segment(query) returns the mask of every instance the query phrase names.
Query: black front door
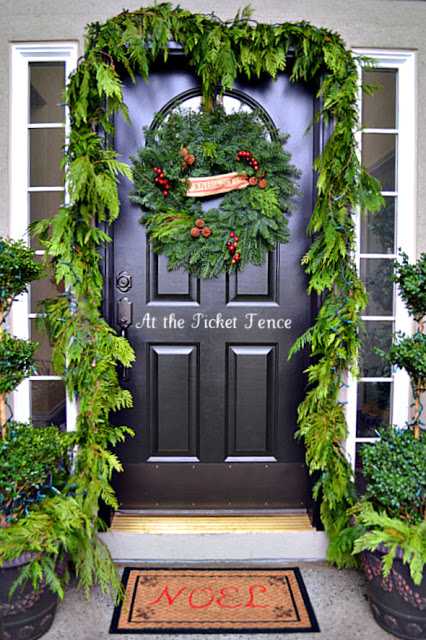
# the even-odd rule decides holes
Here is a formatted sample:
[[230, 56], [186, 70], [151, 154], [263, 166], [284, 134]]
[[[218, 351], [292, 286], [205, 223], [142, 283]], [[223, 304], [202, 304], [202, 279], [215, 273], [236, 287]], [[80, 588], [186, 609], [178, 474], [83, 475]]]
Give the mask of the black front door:
[[[287, 362], [288, 350], [296, 338], [311, 324], [311, 302], [306, 292], [307, 280], [300, 262], [308, 247], [306, 229], [312, 209], [314, 134], [304, 135], [314, 113], [314, 90], [302, 84], [292, 85], [284, 72], [276, 81], [236, 82], [236, 92], [225, 100], [257, 101], [281, 131], [291, 133], [287, 147], [294, 163], [302, 172], [300, 185], [303, 195], [290, 219], [291, 243], [278, 247], [263, 267], [248, 266], [240, 274], [199, 281], [181, 270], [167, 272], [167, 260], [150, 252], [143, 227], [139, 224], [140, 208], [127, 200], [132, 184], [123, 182], [120, 188], [122, 211], [113, 233], [113, 268], [110, 276], [113, 323], [117, 329], [117, 304], [126, 297], [133, 305], [133, 318], [126, 334], [137, 358], [123, 386], [132, 392], [134, 407], [115, 416], [116, 422], [132, 427], [136, 434], [116, 450], [125, 470], [114, 481], [122, 510], [225, 510], [302, 509], [307, 505], [308, 484], [303, 447], [294, 440], [298, 406], [305, 394], [307, 358], [299, 353]], [[133, 126], [117, 118], [115, 146], [125, 162], [137, 154], [138, 147], [144, 143], [142, 127], [151, 125], [154, 114], [179, 97], [180, 102], [199, 92], [199, 82], [180, 56], [151, 72], [149, 85], [139, 78], [136, 85], [124, 78], [124, 94]], [[118, 275], [124, 271], [131, 276], [130, 289], [120, 291]]]

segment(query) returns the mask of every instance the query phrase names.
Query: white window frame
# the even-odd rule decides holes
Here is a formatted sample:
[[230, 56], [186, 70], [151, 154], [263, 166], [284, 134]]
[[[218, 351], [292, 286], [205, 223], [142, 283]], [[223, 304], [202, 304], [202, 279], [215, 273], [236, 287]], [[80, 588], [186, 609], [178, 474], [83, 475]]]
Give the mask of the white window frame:
[[[382, 191], [383, 195], [395, 195], [397, 199], [396, 216], [396, 238], [394, 259], [398, 254], [398, 248], [402, 248], [408, 255], [411, 262], [416, 259], [416, 210], [417, 164], [416, 143], [417, 123], [416, 53], [412, 51], [396, 50], [355, 49], [354, 53], [372, 58], [377, 62], [377, 68], [398, 70], [396, 111], [397, 121], [395, 130], [366, 128], [358, 133], [358, 141], [360, 145], [362, 133], [395, 133], [397, 138], [397, 161], [396, 192]], [[404, 370], [393, 371], [390, 378], [382, 379], [393, 383], [391, 398], [391, 423], [402, 427], [409, 420], [411, 398], [409, 378]], [[348, 437], [346, 443], [346, 452], [353, 469], [355, 469], [356, 443], [371, 442], [375, 438], [360, 438], [356, 436], [357, 402], [357, 381], [353, 376], [349, 381], [347, 392], [346, 416], [348, 427]], [[399, 295], [395, 295], [394, 316], [363, 316], [369, 320], [393, 320], [393, 332], [402, 331], [408, 334], [412, 334], [412, 323], [404, 304]], [[359, 271], [361, 257], [371, 257], [372, 254], [361, 254], [358, 242], [355, 254], [356, 263]], [[357, 237], [360, 238], [360, 213], [357, 217]], [[369, 381], [368, 377], [360, 380]], [[360, 102], [362, 97], [360, 90]]]
[[[23, 239], [28, 242], [29, 206], [29, 193], [39, 191], [65, 191], [63, 186], [41, 187], [29, 187], [29, 130], [38, 126], [31, 125], [29, 119], [29, 65], [33, 62], [65, 62], [65, 79], [77, 67], [78, 55], [78, 42], [29, 42], [27, 43], [10, 43], [10, 122], [9, 151], [10, 165], [9, 182], [10, 186], [9, 207], [9, 234], [14, 240]], [[40, 376], [25, 379], [14, 392], [13, 415], [15, 420], [25, 422], [31, 418], [30, 380], [50, 380], [61, 379], [57, 376]], [[25, 293], [13, 304], [12, 319], [13, 332], [16, 336], [27, 339], [30, 337], [30, 320], [37, 314], [31, 314], [29, 294]], [[76, 402], [70, 401], [66, 393], [66, 412], [67, 430], [71, 430], [75, 427], [76, 417]], [[64, 122], [43, 124], [44, 128], [64, 128]], [[69, 113], [65, 109], [65, 135], [69, 133]], [[37, 251], [38, 255], [43, 255], [45, 251]]]

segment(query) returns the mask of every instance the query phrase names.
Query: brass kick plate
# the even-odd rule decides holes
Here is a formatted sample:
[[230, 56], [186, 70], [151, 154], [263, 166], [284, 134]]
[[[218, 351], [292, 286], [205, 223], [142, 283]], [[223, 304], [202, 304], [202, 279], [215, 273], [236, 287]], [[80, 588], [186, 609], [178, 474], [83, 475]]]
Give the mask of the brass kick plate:
[[241, 515], [223, 516], [219, 515], [203, 516], [158, 516], [132, 515], [117, 513], [113, 517], [110, 532], [132, 532], [156, 534], [194, 534], [217, 533], [249, 533], [303, 531], [314, 531], [307, 513], [279, 515]]

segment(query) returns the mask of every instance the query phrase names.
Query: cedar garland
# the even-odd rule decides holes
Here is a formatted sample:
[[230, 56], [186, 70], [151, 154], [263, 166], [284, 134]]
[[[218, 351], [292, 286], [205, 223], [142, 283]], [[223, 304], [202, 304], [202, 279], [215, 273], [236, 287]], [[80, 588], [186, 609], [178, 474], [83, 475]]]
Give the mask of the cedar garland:
[[[315, 237], [303, 263], [310, 278], [309, 290], [323, 297], [323, 304], [314, 326], [298, 339], [292, 352], [308, 344], [315, 361], [309, 368], [309, 389], [299, 409], [299, 436], [305, 440], [307, 460], [311, 472], [319, 472], [314, 494], [322, 496], [321, 518], [332, 541], [347, 520], [346, 509], [354, 503], [351, 473], [342, 446], [347, 430], [339, 392], [348, 372], [357, 373], [358, 328], [367, 297], [351, 257], [354, 241], [353, 213], [357, 207], [374, 211], [382, 205], [377, 184], [359, 164], [355, 135], [358, 125], [357, 99], [358, 85], [356, 60], [337, 33], [302, 22], [270, 25], [253, 22], [247, 8], [226, 24], [213, 16], [200, 15], [162, 3], [131, 12], [125, 11], [102, 24], [95, 23], [88, 26], [85, 53], [67, 86], [66, 101], [70, 111], [71, 131], [65, 150], [65, 172], [71, 204], [61, 207], [49, 232], [50, 219], [33, 226], [45, 244], [58, 281], [63, 279], [69, 294], [47, 303], [48, 323], [56, 340], [55, 355], [56, 371], [62, 372], [70, 394], [79, 397], [79, 412], [76, 429], [79, 448], [77, 471], [81, 470], [87, 511], [96, 514], [99, 495], [113, 507], [116, 503], [109, 482], [111, 470], [120, 466], [107, 447], [124, 432], [110, 426], [107, 414], [132, 402], [117, 382], [116, 363], [128, 366], [134, 356], [128, 344], [107, 326], [101, 315], [102, 279], [99, 268], [99, 250], [110, 239], [93, 221], [112, 223], [120, 213], [116, 186], [121, 174], [131, 178], [130, 168], [119, 162], [105, 137], [113, 135], [113, 114], [121, 113], [127, 118], [118, 66], [133, 78], [138, 73], [148, 80], [151, 62], [160, 57], [167, 59], [167, 46], [171, 38], [182, 45], [190, 65], [201, 79], [204, 106], [213, 105], [213, 92], [218, 83], [230, 90], [238, 74], [256, 78], [265, 73], [273, 78], [285, 68], [290, 49], [294, 60], [290, 75], [291, 81], [318, 79], [322, 107], [314, 120], [334, 121], [334, 130], [316, 163], [318, 199], [307, 231]], [[352, 561], [345, 549], [337, 548], [329, 558], [339, 563]]]

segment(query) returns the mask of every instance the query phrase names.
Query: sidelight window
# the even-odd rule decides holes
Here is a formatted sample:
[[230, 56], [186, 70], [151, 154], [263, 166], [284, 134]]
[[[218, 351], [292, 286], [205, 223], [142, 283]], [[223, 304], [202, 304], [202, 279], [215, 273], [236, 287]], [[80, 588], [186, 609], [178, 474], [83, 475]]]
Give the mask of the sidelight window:
[[347, 451], [356, 471], [358, 471], [359, 449], [362, 443], [373, 441], [377, 436], [377, 429], [387, 424], [404, 424], [408, 420], [410, 399], [408, 378], [404, 372], [394, 370], [376, 353], [375, 347], [387, 351], [391, 345], [393, 332], [400, 330], [410, 333], [410, 319], [391, 279], [393, 264], [401, 247], [413, 261], [415, 257], [415, 65], [414, 54], [409, 52], [358, 51], [377, 60], [377, 68], [360, 73], [362, 83], [379, 85], [381, 89], [372, 96], [362, 92], [360, 107], [362, 131], [358, 136], [363, 163], [369, 173], [380, 181], [384, 204], [381, 210], [372, 215], [359, 216], [357, 258], [359, 273], [369, 295], [369, 302], [363, 316], [364, 327], [362, 348], [359, 361], [359, 379], [349, 382], [347, 413], [349, 432]]
[[[11, 209], [10, 235], [16, 239], [24, 238], [36, 251], [36, 259], [41, 262], [45, 251], [35, 240], [28, 237], [27, 228], [30, 223], [54, 216], [66, 196], [63, 181], [63, 173], [60, 167], [67, 124], [63, 93], [67, 76], [75, 67], [77, 59], [77, 45], [72, 43], [45, 43], [41, 44], [13, 44], [11, 51], [11, 143], [10, 147], [11, 189], [10, 199]], [[52, 364], [52, 346], [46, 336], [36, 330], [36, 321], [39, 301], [63, 292], [63, 286], [55, 284], [51, 275], [32, 284], [28, 292], [15, 303], [13, 313], [13, 330], [15, 334], [40, 343], [35, 355], [36, 373], [21, 384], [15, 395], [14, 408], [14, 419], [24, 421], [31, 417], [35, 426], [54, 424], [62, 429], [73, 424], [74, 407], [66, 397], [64, 385], [59, 377], [55, 375]]]

